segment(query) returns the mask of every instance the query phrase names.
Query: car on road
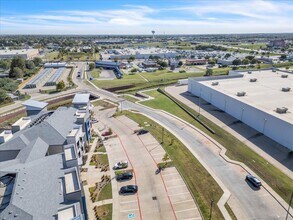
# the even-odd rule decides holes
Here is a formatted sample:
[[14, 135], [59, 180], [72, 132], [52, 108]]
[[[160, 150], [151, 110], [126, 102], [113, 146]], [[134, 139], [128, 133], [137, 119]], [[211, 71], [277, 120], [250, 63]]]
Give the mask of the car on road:
[[130, 170], [129, 172], [126, 172], [119, 174], [116, 175], [116, 180], [118, 181], [131, 180], [133, 178], [133, 174]]
[[128, 167], [128, 161], [121, 161], [117, 163], [116, 163], [113, 168], [114, 170], [123, 169]]
[[259, 187], [263, 185], [262, 184], [261, 181], [254, 176], [250, 174], [246, 176], [246, 180], [253, 184], [255, 187]]
[[144, 129], [140, 129], [137, 133], [137, 135], [141, 135], [146, 134], [150, 131]]
[[119, 193], [120, 194], [135, 194], [138, 190], [138, 186], [136, 185], [126, 185], [128, 186], [124, 186], [120, 188]]

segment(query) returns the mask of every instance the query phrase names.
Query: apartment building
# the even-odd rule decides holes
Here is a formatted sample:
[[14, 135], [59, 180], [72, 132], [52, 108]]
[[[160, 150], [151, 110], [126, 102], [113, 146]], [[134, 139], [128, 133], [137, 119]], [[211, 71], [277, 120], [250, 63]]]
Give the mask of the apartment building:
[[[11, 138], [0, 146], [0, 185], [4, 187], [0, 187], [0, 219], [15, 219], [28, 220], [32, 219], [79, 220], [87, 219], [86, 207], [83, 190], [79, 176], [82, 163], [82, 157], [91, 134], [90, 123], [90, 115], [88, 105], [83, 106], [61, 107], [54, 111], [48, 111], [40, 110], [39, 114], [34, 115], [30, 117], [30, 122], [17, 122], [21, 125], [21, 129], [16, 129]], [[87, 95], [88, 99], [83, 101], [89, 103], [89, 95]], [[23, 127], [25, 123], [27, 127]]]

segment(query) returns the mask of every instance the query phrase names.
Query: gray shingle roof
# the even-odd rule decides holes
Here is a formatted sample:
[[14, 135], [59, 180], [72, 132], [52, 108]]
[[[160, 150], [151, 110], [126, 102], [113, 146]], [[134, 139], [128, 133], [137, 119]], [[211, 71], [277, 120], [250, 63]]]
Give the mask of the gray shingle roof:
[[42, 102], [30, 99], [22, 103], [22, 105], [27, 106], [39, 108], [43, 109], [44, 108], [49, 104], [45, 102]]
[[74, 97], [74, 98], [72, 102], [74, 104], [80, 104], [82, 103], [87, 104], [89, 101], [90, 94], [76, 94]]

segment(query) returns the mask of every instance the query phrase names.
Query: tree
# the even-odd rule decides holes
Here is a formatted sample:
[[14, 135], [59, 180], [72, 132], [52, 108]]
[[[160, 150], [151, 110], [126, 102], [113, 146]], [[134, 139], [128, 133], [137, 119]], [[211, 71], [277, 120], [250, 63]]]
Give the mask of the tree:
[[206, 74], [204, 75], [208, 76], [212, 76], [213, 74], [213, 69], [209, 68], [206, 70]]
[[133, 68], [129, 71], [132, 73], [138, 72], [137, 71], [137, 69], [135, 68]]
[[241, 65], [241, 60], [240, 59], [236, 59], [234, 60], [233, 60], [232, 64], [235, 65]]
[[15, 92], [13, 91], [17, 90], [18, 86], [18, 84], [16, 80], [13, 80], [9, 78], [3, 78], [1, 79], [0, 77], [0, 88], [10, 92]]
[[8, 96], [7, 97], [7, 92], [3, 89], [0, 88], [0, 103], [6, 100]]
[[22, 69], [18, 67], [14, 67], [13, 69], [10, 69], [9, 76], [11, 78], [22, 78], [23, 76], [23, 71]]
[[60, 91], [64, 89], [65, 88], [65, 84], [63, 80], [61, 81], [60, 82], [56, 84], [56, 90]]
[[23, 72], [25, 69], [25, 59], [19, 56], [17, 56], [13, 58], [11, 62], [10, 68], [10, 72], [11, 71], [16, 67], [20, 68]]
[[253, 59], [252, 58], [250, 62], [251, 64], [255, 64], [259, 61], [255, 58], [254, 58]]
[[42, 62], [42, 59], [38, 57], [36, 57], [33, 59], [33, 63], [34, 61], [35, 66], [39, 66]]
[[168, 66], [168, 63], [165, 61], [161, 61], [157, 63], [159, 64], [159, 65], [164, 68]]
[[209, 64], [213, 66], [216, 64], [215, 60], [212, 59], [208, 61], [208, 65]]
[[89, 63], [89, 69], [90, 71], [94, 69], [95, 68], [95, 64], [93, 63]]
[[282, 54], [280, 57], [280, 59], [284, 60], [288, 57], [287, 56], [286, 54]]
[[178, 63], [178, 66], [182, 66], [183, 64], [182, 60], [181, 62], [180, 60]]
[[10, 63], [6, 60], [0, 60], [0, 68], [5, 69], [3, 70], [8, 70], [10, 65]]
[[133, 56], [131, 56], [127, 59], [130, 61], [134, 61], [135, 59], [135, 57]]
[[224, 57], [226, 59], [230, 57], [232, 55], [230, 53], [226, 53]]
[[29, 69], [34, 69], [35, 67], [35, 66], [34, 62], [30, 60], [31, 61], [26, 61], [26, 68]]
[[242, 62], [243, 65], [248, 65], [250, 61], [247, 59], [243, 59]]

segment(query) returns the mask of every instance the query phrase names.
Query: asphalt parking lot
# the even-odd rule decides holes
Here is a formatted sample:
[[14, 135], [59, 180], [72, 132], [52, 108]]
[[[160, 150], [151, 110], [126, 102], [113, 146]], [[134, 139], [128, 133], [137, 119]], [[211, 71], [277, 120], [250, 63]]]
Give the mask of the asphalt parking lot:
[[[107, 117], [107, 110], [100, 113], [100, 117], [102, 122], [112, 129], [117, 136], [109, 139], [104, 142], [106, 147], [109, 159], [110, 167], [113, 167], [116, 162], [123, 160], [127, 160], [129, 164], [127, 169], [133, 169], [134, 177], [131, 181], [118, 182], [114, 179], [112, 180], [113, 202], [113, 219], [174, 219], [201, 219], [195, 203], [185, 184], [180, 175], [175, 168], [169, 168], [156, 175], [157, 163], [160, 162], [165, 153], [165, 151], [151, 134], [145, 134], [138, 137], [133, 131], [138, 129], [138, 125], [134, 122], [124, 116], [116, 118], [111, 118]], [[128, 195], [124, 196], [118, 194], [120, 187], [132, 184], [138, 185], [138, 193], [134, 195]], [[111, 176], [113, 177], [116, 175], [112, 169]]]

